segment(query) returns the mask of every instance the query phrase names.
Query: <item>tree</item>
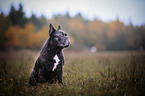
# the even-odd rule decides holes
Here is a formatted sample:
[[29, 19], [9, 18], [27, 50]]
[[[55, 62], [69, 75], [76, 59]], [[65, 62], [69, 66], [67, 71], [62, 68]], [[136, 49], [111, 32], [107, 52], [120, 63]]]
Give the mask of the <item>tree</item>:
[[27, 19], [25, 17], [25, 13], [24, 13], [22, 4], [19, 4], [19, 8], [17, 11], [12, 4], [11, 6], [11, 9], [9, 15], [8, 16], [10, 19], [11, 23], [13, 26], [18, 25], [21, 27], [24, 27], [27, 22]]
[[37, 30], [39, 30], [43, 27], [48, 25], [47, 22], [48, 24], [47, 20], [44, 15], [40, 15], [42, 16], [38, 18], [35, 14], [32, 14], [31, 19], [30, 17], [30, 22], [34, 24], [35, 25]]
[[1, 45], [0, 50], [5, 50], [6, 46], [5, 45], [7, 41], [6, 36], [5, 38], [5, 33], [7, 30], [10, 24], [9, 25], [9, 20], [7, 16], [6, 16], [2, 13], [0, 13], [0, 47]]

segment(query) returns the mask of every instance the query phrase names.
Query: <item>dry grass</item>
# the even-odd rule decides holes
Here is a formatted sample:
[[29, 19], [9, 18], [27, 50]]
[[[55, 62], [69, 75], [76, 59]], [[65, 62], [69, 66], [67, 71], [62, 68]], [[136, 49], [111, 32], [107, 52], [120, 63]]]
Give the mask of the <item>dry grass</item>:
[[9, 52], [5, 53], [1, 52], [0, 61], [0, 95], [3, 96], [35, 96], [33, 95], [42, 96], [58, 96], [62, 95], [66, 96], [70, 95], [72, 96], [76, 95], [81, 96], [79, 95], [88, 96], [94, 96], [100, 95], [102, 96], [107, 95], [112, 96], [112, 95], [116, 96], [120, 95], [129, 96], [141, 96], [145, 95], [144, 88], [145, 90], [145, 54], [142, 52], [100, 52], [96, 53], [82, 52], [65, 52], [65, 61], [63, 77], [64, 86], [60, 86], [57, 84], [51, 84], [53, 85], [45, 84], [39, 84], [36, 88], [36, 86], [33, 87], [29, 86], [28, 81], [29, 76], [34, 65], [34, 63], [39, 53], [39, 52], [36, 51], [25, 50], [21, 51], [17, 51]]

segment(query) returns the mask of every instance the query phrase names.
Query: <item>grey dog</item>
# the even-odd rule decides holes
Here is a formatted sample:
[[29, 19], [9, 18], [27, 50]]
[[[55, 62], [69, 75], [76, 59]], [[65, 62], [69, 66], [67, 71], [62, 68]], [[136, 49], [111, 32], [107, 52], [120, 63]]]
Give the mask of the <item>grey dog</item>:
[[51, 84], [58, 81], [59, 84], [63, 84], [62, 79], [63, 68], [64, 62], [64, 57], [62, 49], [68, 47], [70, 45], [70, 41], [68, 37], [67, 33], [61, 30], [61, 26], [59, 24], [57, 31], [50, 22], [49, 29], [49, 37], [48, 39], [44, 45], [40, 53], [40, 54], [35, 63], [35, 65], [31, 73], [29, 80], [30, 85], [38, 85], [36, 84], [40, 83], [49, 82], [47, 83]]

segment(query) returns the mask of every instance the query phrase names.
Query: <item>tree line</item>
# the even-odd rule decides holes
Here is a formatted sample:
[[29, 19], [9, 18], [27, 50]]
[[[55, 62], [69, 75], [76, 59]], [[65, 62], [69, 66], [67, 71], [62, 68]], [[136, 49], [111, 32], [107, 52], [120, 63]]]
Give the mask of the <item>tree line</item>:
[[25, 16], [25, 12], [24, 12], [22, 4], [20, 4], [18, 9], [17, 11], [13, 5], [11, 5], [10, 11], [8, 15], [4, 15], [2, 11], [0, 14], [0, 46], [1, 44], [0, 50], [7, 50], [11, 48], [18, 49], [25, 49], [23, 48], [30, 49], [40, 49], [49, 36], [48, 35], [48, 25], [50, 22], [57, 28], [57, 24], [61, 24], [63, 30], [67, 32], [70, 36], [71, 42], [70, 50], [78, 50], [87, 49], [93, 46], [94, 46], [99, 50], [138, 50], [142, 49], [142, 51], [145, 47], [145, 25], [135, 26], [131, 23], [127, 25], [126, 25], [117, 18], [116, 20], [108, 22], [108, 23], [96, 18], [96, 19], [92, 20], [84, 19], [82, 15], [79, 13], [74, 16], [73, 17], [69, 15], [69, 12], [66, 12], [66, 14], [54, 14], [52, 18], [48, 19], [44, 16], [43, 15], [39, 17], [38, 17], [34, 14], [30, 17], [29, 18]]

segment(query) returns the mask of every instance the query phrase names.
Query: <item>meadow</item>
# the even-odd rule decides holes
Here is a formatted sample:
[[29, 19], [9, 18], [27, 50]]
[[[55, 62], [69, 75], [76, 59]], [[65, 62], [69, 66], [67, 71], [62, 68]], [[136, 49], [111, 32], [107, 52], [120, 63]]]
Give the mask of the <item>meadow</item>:
[[117, 52], [102, 52], [90, 53], [89, 51], [79, 52], [72, 52], [66, 51], [64, 52], [65, 56], [65, 61], [63, 75], [63, 81], [64, 85], [62, 86], [58, 85], [57, 83], [55, 84], [38, 84], [38, 86], [30, 86], [28, 82], [29, 80], [29, 76], [34, 66], [34, 63], [39, 53], [38, 51], [24, 50], [19, 51], [1, 52], [0, 53], [0, 96], [144, 96], [145, 94], [145, 53], [142, 51], [133, 52], [129, 51]]

